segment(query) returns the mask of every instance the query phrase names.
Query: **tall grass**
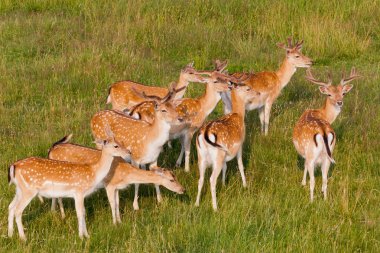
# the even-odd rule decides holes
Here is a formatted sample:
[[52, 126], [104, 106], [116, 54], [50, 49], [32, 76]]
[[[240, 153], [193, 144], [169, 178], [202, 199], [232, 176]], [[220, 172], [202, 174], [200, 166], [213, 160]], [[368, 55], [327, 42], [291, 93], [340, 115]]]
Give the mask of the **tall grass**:
[[[380, 3], [376, 1], [339, 1], [335, 0], [307, 1], [140, 1], [20, 1], [2, 0], [0, 4], [0, 172], [2, 195], [0, 199], [0, 251], [107, 251], [178, 252], [327, 251], [378, 251], [380, 246], [379, 207], [380, 193], [379, 162], [380, 90], [379, 86], [380, 38]], [[142, 211], [132, 212], [132, 194], [129, 190], [122, 194], [122, 226], [114, 227], [104, 191], [100, 191], [86, 200], [87, 222], [91, 239], [81, 241], [77, 235], [77, 221], [72, 200], [66, 200], [67, 219], [63, 222], [57, 213], [51, 213], [47, 202], [42, 204], [35, 200], [25, 211], [23, 219], [29, 241], [23, 245], [16, 236], [12, 239], [7, 238], [7, 207], [14, 195], [14, 187], [7, 186], [7, 168], [12, 162], [27, 156], [45, 156], [52, 142], [73, 131], [76, 142], [91, 146], [92, 137], [89, 128], [89, 120], [96, 111], [105, 108], [107, 89], [112, 82], [125, 79], [163, 86], [178, 78], [179, 70], [194, 59], [197, 69], [211, 69], [213, 58], [229, 59], [229, 71], [270, 70], [277, 68], [285, 53], [274, 45], [289, 36], [305, 40], [304, 53], [315, 60], [314, 72], [324, 74], [328, 68], [333, 70], [338, 82], [340, 69], [355, 66], [364, 77], [355, 83], [354, 90], [346, 97], [343, 111], [333, 126], [337, 133], [338, 141], [334, 156], [337, 162], [329, 175], [329, 201], [324, 201], [318, 192], [314, 203], [309, 203], [307, 187], [301, 187], [302, 168], [291, 142], [292, 128], [304, 109], [321, 106], [323, 98], [314, 86], [304, 80], [304, 70], [299, 70], [274, 106], [269, 137], [261, 136], [256, 112], [249, 113], [247, 119], [247, 136], [243, 155], [248, 181], [248, 189], [243, 189], [235, 161], [229, 164], [227, 187], [217, 187], [220, 212], [212, 212], [209, 188], [206, 183], [200, 208], [194, 207], [198, 175], [195, 151], [192, 155], [191, 173], [186, 173], [181, 169], [174, 169], [177, 176], [187, 189], [187, 196], [177, 196], [165, 190], [164, 204], [156, 205], [153, 188], [144, 186], [140, 200]], [[172, 168], [180, 147], [176, 142], [173, 150], [165, 149], [158, 164]], [[204, 90], [200, 84], [190, 85], [186, 96], [197, 96]], [[219, 106], [211, 118], [222, 114]], [[317, 171], [317, 187], [321, 187], [321, 178]]]

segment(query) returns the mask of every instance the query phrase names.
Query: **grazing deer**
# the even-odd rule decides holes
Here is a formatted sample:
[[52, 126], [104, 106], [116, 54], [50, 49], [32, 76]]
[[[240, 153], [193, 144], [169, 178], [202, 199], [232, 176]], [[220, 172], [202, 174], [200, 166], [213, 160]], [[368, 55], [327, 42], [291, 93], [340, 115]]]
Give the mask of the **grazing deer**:
[[[109, 94], [107, 100], [107, 104], [112, 104], [112, 109], [122, 111], [126, 109], [129, 109], [133, 106], [144, 101], [144, 99], [139, 96], [135, 93], [135, 89], [136, 90], [141, 93], [143, 92], [148, 95], [155, 96], [162, 98], [166, 96], [170, 92], [167, 88], [152, 86], [148, 86], [138, 83], [131, 81], [120, 81], [120, 82], [113, 83], [109, 89]], [[185, 92], [189, 82], [204, 82], [204, 81], [201, 75], [197, 73], [193, 66], [193, 62], [181, 70], [180, 76], [177, 84], [175, 88], [177, 89], [181, 89], [181, 91], [175, 94], [174, 99], [182, 98]]]
[[199, 206], [201, 191], [203, 186], [205, 171], [208, 166], [212, 166], [213, 170], [210, 180], [212, 197], [212, 202], [214, 210], [217, 211], [216, 188], [216, 181], [222, 169], [223, 171], [223, 185], [225, 182], [225, 176], [227, 167], [226, 162], [231, 160], [237, 156], [239, 171], [240, 171], [244, 187], [246, 187], [246, 181], [242, 159], [242, 146], [245, 136], [245, 126], [244, 122], [245, 112], [245, 106], [259, 94], [250, 87], [246, 85], [241, 86], [236, 86], [231, 90], [232, 113], [226, 115], [218, 119], [205, 124], [200, 130], [197, 140], [198, 162], [200, 176], [198, 186], [198, 192], [195, 205]]
[[[174, 174], [168, 170], [156, 167], [153, 168], [149, 171], [142, 170], [131, 165], [120, 158], [116, 158], [108, 175], [104, 178], [103, 183], [107, 193], [108, 198], [112, 211], [113, 223], [121, 222], [119, 210], [119, 195], [118, 191], [125, 188], [131, 184], [150, 184], [161, 185], [174, 192], [182, 195], [185, 191], [183, 187], [177, 180]], [[54, 144], [49, 151], [49, 159], [78, 163], [94, 163], [100, 159], [102, 151], [69, 143], [71, 136], [70, 134]], [[62, 217], [63, 219], [65, 217], [63, 205], [61, 199], [58, 198]], [[55, 208], [55, 199], [53, 199], [52, 206], [53, 211]]]
[[[119, 141], [123, 146], [128, 148], [131, 152], [131, 156], [132, 164], [137, 167], [152, 163], [156, 164], [159, 155], [163, 146], [169, 139], [169, 132], [171, 125], [178, 124], [183, 120], [177, 113], [171, 102], [174, 93], [170, 92], [160, 101], [155, 101], [155, 113], [154, 120], [151, 124], [145, 121], [135, 119], [117, 111], [107, 110], [96, 113], [91, 120], [91, 127], [94, 138], [101, 138], [105, 136], [105, 126], [109, 125], [115, 135], [115, 139]], [[139, 209], [137, 200], [138, 198], [138, 184], [136, 184], [135, 200], [133, 205], [135, 210]], [[158, 202], [160, 202], [161, 198], [158, 185], [156, 186]]]
[[334, 160], [332, 154], [336, 141], [336, 135], [331, 125], [339, 114], [343, 105], [343, 96], [350, 91], [353, 86], [346, 84], [359, 77], [354, 68], [352, 68], [350, 76], [346, 79], [344, 73], [339, 85], [333, 87], [331, 75], [329, 73], [328, 82], [319, 81], [314, 78], [310, 70], [307, 73], [306, 79], [313, 83], [317, 84], [321, 93], [328, 96], [323, 107], [315, 110], [306, 110], [296, 124], [293, 133], [293, 142], [297, 151], [305, 160], [305, 165], [302, 185], [306, 185], [307, 172], [310, 178], [310, 198], [313, 202], [315, 184], [314, 173], [314, 169], [315, 165], [321, 165], [322, 175], [322, 191], [324, 195], [324, 199], [327, 199], [327, 178], [330, 165]]
[[8, 227], [8, 235], [10, 238], [13, 234], [14, 218], [16, 221], [20, 238], [25, 241], [26, 239], [22, 222], [22, 215], [23, 211], [30, 202], [37, 194], [42, 197], [53, 198], [69, 197], [74, 198], [78, 221], [79, 233], [80, 237], [89, 237], [86, 226], [85, 219], [85, 215], [84, 198], [94, 192], [97, 186], [107, 175], [111, 168], [112, 161], [114, 156], [126, 157], [130, 153], [112, 138], [107, 136], [108, 141], [98, 141], [98, 144], [102, 146], [101, 158], [94, 163], [82, 164], [59, 161], [35, 157], [27, 158], [16, 162], [10, 166], [8, 178], [9, 182], [15, 184], [16, 188], [16, 195], [9, 206]]
[[[283, 88], [287, 85], [297, 68], [309, 68], [312, 64], [312, 60], [301, 53], [303, 41], [297, 42], [293, 46], [291, 37], [288, 38], [288, 46], [283, 43], [278, 43], [277, 46], [286, 50], [286, 56], [282, 63], [281, 67], [275, 72], [268, 72], [266, 71], [248, 75], [249, 78], [243, 83], [248, 85], [262, 94], [245, 107], [248, 110], [258, 109], [262, 132], [266, 135], [268, 134], [269, 121], [271, 108]], [[231, 112], [231, 99], [227, 96], [222, 97], [225, 107], [225, 113]], [[236, 73], [232, 75], [238, 77], [246, 76], [246, 73]]]

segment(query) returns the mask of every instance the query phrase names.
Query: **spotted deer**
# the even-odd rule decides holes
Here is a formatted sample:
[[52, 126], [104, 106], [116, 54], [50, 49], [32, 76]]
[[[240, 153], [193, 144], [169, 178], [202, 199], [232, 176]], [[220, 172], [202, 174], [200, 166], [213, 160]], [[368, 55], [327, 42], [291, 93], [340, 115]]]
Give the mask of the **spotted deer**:
[[227, 166], [226, 162], [231, 160], [237, 156], [239, 170], [243, 181], [243, 187], [246, 187], [246, 181], [242, 159], [242, 147], [245, 137], [245, 126], [244, 122], [245, 112], [245, 106], [259, 94], [250, 87], [251, 86], [243, 85], [241, 86], [235, 86], [231, 92], [232, 112], [220, 118], [205, 124], [200, 130], [197, 140], [198, 163], [200, 176], [198, 184], [198, 192], [195, 205], [199, 207], [201, 192], [204, 181], [205, 171], [208, 166], [212, 166], [213, 170], [210, 180], [212, 199], [213, 209], [217, 211], [216, 186], [217, 178], [223, 169], [223, 185], [225, 182], [225, 178]]
[[310, 200], [313, 201], [314, 195], [315, 180], [314, 175], [314, 167], [321, 164], [322, 176], [322, 191], [324, 195], [324, 199], [327, 199], [327, 178], [330, 164], [335, 162], [332, 156], [336, 141], [336, 135], [331, 125], [339, 114], [343, 105], [343, 97], [354, 87], [348, 83], [359, 77], [354, 68], [352, 68], [350, 76], [347, 79], [343, 73], [339, 86], [332, 86], [332, 79], [330, 73], [327, 82], [319, 81], [314, 78], [310, 70], [307, 71], [306, 79], [311, 82], [317, 84], [321, 93], [328, 96], [322, 108], [313, 110], [306, 110], [294, 127], [293, 136], [293, 142], [297, 151], [305, 160], [305, 164], [302, 185], [306, 185], [307, 172], [310, 178]]
[[[291, 78], [295, 73], [297, 68], [309, 68], [312, 64], [312, 60], [301, 53], [303, 41], [292, 43], [292, 38], [289, 36], [287, 45], [284, 43], [278, 43], [277, 46], [285, 50], [286, 50], [286, 56], [279, 69], [275, 72], [264, 71], [248, 75], [245, 73], [236, 73], [232, 76], [238, 77], [245, 76], [250, 77], [243, 83], [260, 92], [260, 96], [251, 101], [246, 107], [247, 110], [251, 110], [258, 109], [261, 126], [261, 130], [266, 136], [268, 133], [270, 114], [272, 106], [284, 87], [288, 84]], [[225, 107], [225, 113], [231, 112], [231, 101], [230, 96], [222, 97]]]
[[[179, 138], [181, 141], [181, 152], [175, 165], [180, 166], [185, 153], [185, 171], [190, 172], [190, 153], [191, 141], [194, 134], [203, 124], [208, 115], [212, 112], [221, 98], [221, 94], [229, 90], [229, 82], [240, 82], [239, 79], [227, 76], [216, 71], [206, 73], [210, 75], [210, 77], [203, 77], [207, 80], [206, 91], [200, 98], [184, 98], [176, 101], [176, 112], [185, 119], [183, 123], [171, 126], [169, 138], [170, 140]], [[149, 101], [145, 101], [140, 111], [138, 107], [133, 113], [140, 115], [148, 115], [144, 111], [147, 107]]]
[[[171, 100], [175, 94], [170, 91], [165, 97], [158, 101], [155, 101], [154, 111], [155, 113], [153, 122], [149, 123], [145, 121], [135, 119], [117, 111], [109, 110], [100, 111], [93, 116], [91, 122], [91, 128], [94, 138], [102, 138], [106, 135], [105, 126], [109, 125], [115, 136], [115, 139], [119, 141], [124, 147], [131, 151], [131, 163], [137, 167], [146, 165], [151, 163], [156, 164], [159, 155], [163, 146], [169, 139], [169, 132], [171, 125], [178, 124], [183, 120], [177, 113], [171, 102]], [[136, 184], [135, 200], [133, 205], [135, 210], [139, 209], [137, 200], [138, 198], [138, 184]], [[162, 201], [158, 186], [156, 186], [158, 202]]]
[[[152, 86], [148, 86], [143, 84], [131, 81], [120, 81], [120, 82], [113, 83], [109, 89], [109, 94], [107, 98], [107, 104], [112, 104], [112, 109], [122, 111], [126, 109], [130, 109], [131, 107], [144, 101], [144, 99], [137, 95], [134, 90], [136, 90], [140, 92], [144, 92], [148, 95], [153, 95], [162, 98], [166, 96], [169, 92], [168, 88]], [[183, 69], [182, 69], [180, 74], [179, 79], [175, 88], [181, 90], [175, 94], [174, 99], [182, 98], [186, 90], [186, 88], [190, 82], [204, 82], [202, 75], [198, 74], [192, 63], [190, 63]]]
[[[183, 194], [185, 190], [183, 186], [178, 181], [172, 172], [163, 168], [155, 167], [148, 171], [137, 168], [126, 162], [120, 158], [115, 158], [110, 171], [104, 179], [102, 183], [106, 190], [108, 199], [112, 210], [113, 224], [121, 223], [119, 208], [119, 190], [121, 190], [132, 184], [150, 184], [161, 185], [170, 190], [179, 194]], [[101, 151], [75, 144], [69, 143], [71, 136], [70, 135], [53, 144], [49, 151], [49, 159], [78, 163], [95, 163], [101, 158]], [[63, 219], [65, 216], [62, 200], [59, 198], [59, 204], [61, 213]], [[53, 211], [55, 208], [55, 199], [53, 199], [52, 206]]]
[[10, 184], [13, 183], [16, 187], [16, 194], [13, 200], [9, 206], [8, 227], [8, 235], [10, 238], [13, 234], [14, 219], [16, 219], [19, 235], [21, 239], [25, 241], [26, 239], [22, 222], [22, 215], [23, 211], [33, 198], [37, 195], [49, 198], [60, 198], [65, 197], [74, 198], [76, 211], [78, 220], [79, 234], [80, 238], [89, 237], [86, 226], [85, 219], [85, 215], [84, 198], [94, 192], [97, 186], [107, 175], [111, 168], [114, 155], [124, 157], [129, 155], [129, 151], [125, 149], [111, 137], [107, 136], [106, 141], [97, 141], [102, 147], [100, 158], [96, 162], [84, 164], [73, 163], [53, 160], [36, 157], [30, 157], [16, 162], [10, 166], [8, 178]]

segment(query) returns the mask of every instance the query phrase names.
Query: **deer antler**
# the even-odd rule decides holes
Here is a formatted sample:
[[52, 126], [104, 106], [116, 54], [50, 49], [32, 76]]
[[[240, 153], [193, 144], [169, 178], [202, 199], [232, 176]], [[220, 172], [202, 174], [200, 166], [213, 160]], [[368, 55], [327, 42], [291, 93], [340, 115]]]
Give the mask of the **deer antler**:
[[158, 96], [152, 95], [145, 95], [147, 94], [143, 91], [141, 92], [137, 90], [133, 87], [132, 86], [132, 90], [136, 93], [136, 95], [140, 96], [140, 97], [145, 99], [150, 100], [160, 101], [162, 98]]
[[323, 82], [316, 79], [314, 77], [312, 74], [310, 69], [307, 69], [306, 72], [306, 79], [311, 82], [317, 84], [321, 86], [329, 86], [332, 84], [331, 71], [328, 75], [328, 82]]
[[228, 63], [227, 60], [223, 61], [220, 61], [218, 58], [217, 61], [216, 59], [214, 63], [215, 69], [215, 71], [217, 71], [221, 73], [224, 71], [227, 66]]
[[352, 67], [350, 75], [348, 78], [345, 78], [345, 72], [343, 69], [342, 74], [342, 78], [340, 84], [343, 85], [344, 85], [352, 81], [357, 78], [361, 77], [356, 71], [355, 67]]
[[293, 48], [292, 42], [292, 38], [290, 35], [287, 39], [288, 44], [287, 47], [289, 49]]

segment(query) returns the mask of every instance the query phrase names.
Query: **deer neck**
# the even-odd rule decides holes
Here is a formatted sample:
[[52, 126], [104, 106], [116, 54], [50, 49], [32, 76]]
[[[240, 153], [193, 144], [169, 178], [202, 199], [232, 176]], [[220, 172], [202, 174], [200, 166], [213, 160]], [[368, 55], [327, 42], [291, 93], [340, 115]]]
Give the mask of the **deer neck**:
[[243, 127], [244, 126], [245, 108], [245, 104], [243, 99], [238, 95], [236, 91], [233, 90], [231, 93], [232, 111], [232, 113], [235, 113], [239, 115], [243, 123]]
[[148, 171], [140, 169], [136, 169], [134, 168], [132, 172], [127, 175], [128, 179], [128, 183], [133, 184], [131, 183], [148, 184], [156, 184], [160, 185], [161, 183], [161, 177], [158, 175], [153, 171]]
[[[175, 89], [177, 89], [177, 90], [183, 87], [187, 87], [189, 83], [185, 77], [184, 77], [181, 73]], [[180, 91], [175, 94], [174, 99], [179, 99], [183, 97], [186, 91], [186, 88]]]
[[296, 71], [296, 67], [292, 64], [289, 62], [287, 58], [285, 58], [280, 67], [277, 71], [276, 74], [279, 79], [280, 83], [280, 87], [281, 89], [285, 87], [289, 82], [292, 77]]
[[95, 185], [99, 184], [107, 175], [109, 172], [110, 171], [113, 160], [114, 159], [112, 155], [109, 154], [102, 150], [100, 159], [95, 163], [91, 165], [95, 175]]
[[328, 121], [331, 125], [333, 123], [341, 111], [341, 108], [333, 104], [328, 100], [330, 99], [326, 99], [324, 106], [320, 109], [319, 110], [322, 114], [324, 118], [324, 120]]
[[[164, 118], [160, 113], [156, 112], [154, 119], [150, 127], [149, 134], [154, 136], [154, 140], [156, 136], [159, 135], [164, 137], [164, 139], [167, 138], [163, 136], [169, 135], [169, 131], [171, 126]], [[168, 139], [168, 136], [167, 137]]]
[[212, 86], [214, 84], [210, 83], [207, 83], [206, 90], [206, 92], [199, 98], [200, 106], [201, 104], [201, 109], [208, 115], [213, 111], [219, 101], [220, 101], [221, 97], [219, 93], [220, 92], [215, 91]]

